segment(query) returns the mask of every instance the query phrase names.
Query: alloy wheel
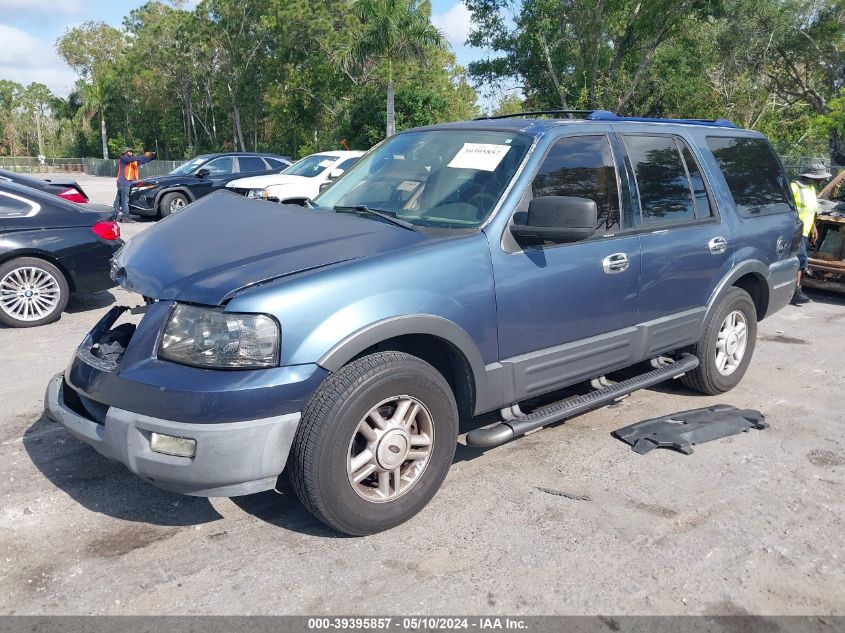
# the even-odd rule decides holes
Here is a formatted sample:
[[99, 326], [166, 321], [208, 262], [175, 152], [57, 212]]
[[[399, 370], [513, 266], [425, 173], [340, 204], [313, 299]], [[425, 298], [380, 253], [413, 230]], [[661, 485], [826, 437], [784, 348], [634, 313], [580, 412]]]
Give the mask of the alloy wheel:
[[410, 491], [421, 478], [429, 463], [434, 445], [434, 426], [431, 414], [424, 404], [412, 396], [400, 395], [384, 400], [371, 409], [358, 425], [350, 441], [347, 462], [347, 472], [350, 484], [359, 496], [370, 502], [381, 503], [392, 501]]
[[40, 268], [28, 266], [13, 269], [0, 280], [0, 307], [6, 314], [15, 319], [28, 322], [40, 320], [53, 312], [59, 303], [61, 296], [61, 289], [59, 283], [52, 274]]
[[735, 310], [728, 314], [721, 326], [717, 336], [715, 359], [717, 371], [724, 376], [729, 376], [739, 367], [744, 357], [747, 345], [748, 333], [748, 324], [745, 316], [740, 310]]

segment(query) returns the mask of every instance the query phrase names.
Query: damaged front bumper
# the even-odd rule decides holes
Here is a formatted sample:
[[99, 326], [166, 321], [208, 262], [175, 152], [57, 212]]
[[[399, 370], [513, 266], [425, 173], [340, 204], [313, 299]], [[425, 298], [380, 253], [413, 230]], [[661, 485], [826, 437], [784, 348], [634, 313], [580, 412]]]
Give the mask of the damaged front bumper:
[[[301, 415], [294, 413], [262, 419], [231, 423], [209, 424], [182, 423], [143, 415], [115, 407], [107, 407], [102, 423], [88, 416], [77, 393], [64, 382], [63, 374], [58, 374], [50, 381], [45, 396], [45, 409], [49, 417], [65, 427], [70, 434], [91, 446], [106, 457], [121, 462], [133, 473], [159, 487], [178, 493], [199, 496], [238, 496], [272, 489], [284, 468]], [[151, 433], [178, 438], [188, 438], [196, 442], [196, 452], [191, 458], [155, 452], [151, 446]]]
[[[64, 426], [72, 435], [94, 447], [99, 452], [126, 465], [133, 473], [162, 488], [181, 493], [200, 496], [235, 496], [271, 489], [284, 468], [304, 405], [328, 373], [317, 365], [303, 365], [253, 370], [221, 370], [186, 366], [157, 359], [158, 341], [172, 307], [171, 301], [150, 303], [137, 326], [114, 325], [127, 309], [117, 306], [108, 312], [83, 340], [66, 371], [52, 379], [45, 395], [45, 409], [49, 416]], [[151, 433], [195, 441], [196, 453], [189, 458], [156, 452], [151, 445]]]

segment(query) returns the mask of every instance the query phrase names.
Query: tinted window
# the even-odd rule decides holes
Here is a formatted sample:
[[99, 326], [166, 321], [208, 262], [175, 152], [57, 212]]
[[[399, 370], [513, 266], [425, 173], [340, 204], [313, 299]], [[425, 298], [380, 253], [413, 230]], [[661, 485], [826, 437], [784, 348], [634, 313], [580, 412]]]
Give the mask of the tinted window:
[[30, 204], [19, 199], [10, 197], [6, 194], [0, 193], [0, 217], [16, 217], [25, 216], [32, 212], [34, 207]]
[[708, 137], [706, 142], [720, 166], [739, 213], [744, 217], [754, 217], [775, 213], [792, 211], [788, 182], [773, 151], [766, 140], [753, 138]]
[[202, 166], [202, 168], [210, 170], [211, 175], [225, 175], [235, 173], [234, 168], [234, 157], [230, 156], [225, 156], [210, 161]]
[[679, 146], [682, 150], [683, 159], [686, 165], [690, 180], [690, 184], [695, 202], [696, 212], [696, 218], [707, 218], [713, 215], [707, 190], [702, 176], [697, 163], [690, 149], [683, 141], [677, 140]]
[[634, 170], [641, 208], [641, 222], [643, 226], [691, 221], [695, 219], [695, 205], [692, 197], [686, 169], [673, 137], [641, 136], [630, 135], [623, 138]]
[[603, 231], [617, 229], [620, 224], [620, 205], [615, 166], [609, 140], [605, 135], [568, 137], [557, 141], [544, 160], [532, 183], [532, 192], [534, 197], [554, 196], [568, 196], [588, 198], [596, 202], [598, 210], [598, 223], [597, 228]]
[[291, 165], [289, 163], [278, 159], [270, 158], [265, 158], [269, 165], [271, 169], [284, 169]]
[[242, 156], [238, 158], [239, 168], [239, 172], [243, 173], [263, 171], [268, 170], [262, 158], [255, 156]]

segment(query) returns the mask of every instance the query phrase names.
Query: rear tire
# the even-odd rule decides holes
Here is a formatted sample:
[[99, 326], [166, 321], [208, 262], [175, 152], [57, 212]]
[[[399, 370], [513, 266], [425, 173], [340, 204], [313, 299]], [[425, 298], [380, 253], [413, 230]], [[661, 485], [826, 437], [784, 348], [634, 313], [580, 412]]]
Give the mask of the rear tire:
[[757, 320], [755, 304], [747, 292], [739, 287], [732, 287], [718, 304], [705, 326], [703, 336], [691, 351], [699, 358], [700, 364], [695, 370], [681, 377], [681, 382], [689, 388], [707, 395], [717, 395], [729, 391], [740, 382], [750, 363], [756, 343]]
[[53, 322], [59, 319], [67, 304], [70, 292], [67, 280], [62, 272], [54, 265], [42, 259], [29, 257], [20, 257], [6, 262], [0, 266], [0, 323], [16, 328], [34, 327]]
[[161, 218], [166, 217], [183, 209], [189, 202], [187, 198], [184, 194], [177, 192], [172, 192], [164, 195], [159, 206]]
[[458, 414], [454, 396], [446, 380], [435, 368], [416, 357], [401, 352], [379, 352], [354, 361], [327, 379], [306, 405], [292, 448], [289, 472], [296, 495], [314, 516], [339, 532], [355, 536], [371, 534], [389, 529], [410, 519], [428, 503], [440, 487], [451, 465], [455, 450], [458, 431]]

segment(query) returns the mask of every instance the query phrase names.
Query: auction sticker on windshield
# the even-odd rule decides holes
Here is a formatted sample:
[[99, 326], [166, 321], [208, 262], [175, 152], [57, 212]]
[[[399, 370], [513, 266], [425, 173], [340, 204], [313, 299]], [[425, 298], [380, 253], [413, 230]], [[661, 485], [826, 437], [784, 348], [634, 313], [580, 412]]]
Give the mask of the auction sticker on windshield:
[[496, 169], [511, 147], [507, 145], [475, 143], [465, 143], [447, 166], [451, 168], [457, 168], [472, 169], [492, 172]]

